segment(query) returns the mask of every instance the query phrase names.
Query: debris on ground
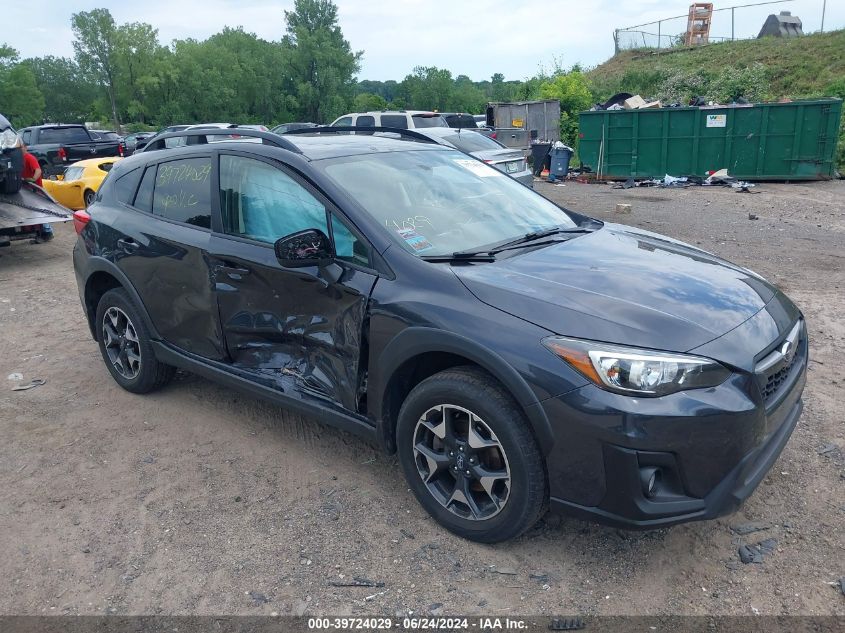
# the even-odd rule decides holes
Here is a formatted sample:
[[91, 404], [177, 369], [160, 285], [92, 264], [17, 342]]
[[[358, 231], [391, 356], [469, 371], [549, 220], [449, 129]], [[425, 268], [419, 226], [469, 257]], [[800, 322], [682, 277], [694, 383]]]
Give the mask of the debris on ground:
[[517, 575], [517, 571], [513, 568], [505, 567], [500, 568], [494, 565], [489, 568], [491, 572], [503, 575]]
[[817, 455], [825, 455], [837, 451], [839, 448], [837, 444], [833, 443], [828, 443], [817, 450]]
[[8, 375], [7, 379], [11, 381], [22, 381], [24, 377], [22, 373], [15, 372]]
[[755, 563], [756, 564], [762, 564], [765, 556], [771, 555], [777, 546], [777, 539], [770, 538], [762, 541], [754, 545], [750, 545], [744, 544], [739, 547], [738, 552], [740, 559], [743, 564]]
[[613, 189], [628, 189], [636, 187], [683, 188], [694, 186], [719, 186], [730, 187], [741, 192], [754, 193], [750, 190], [755, 184], [739, 180], [727, 174], [726, 168], [710, 173], [706, 178], [698, 175], [674, 176], [667, 174], [662, 178], [656, 178], [637, 181], [631, 178], [623, 182], [617, 182], [613, 184]]
[[248, 591], [248, 595], [253, 601], [255, 605], [265, 604], [270, 601], [264, 594], [254, 591]]
[[361, 587], [380, 588], [385, 586], [385, 583], [380, 581], [375, 581], [359, 576], [355, 576], [351, 580], [331, 581], [330, 580], [329, 585], [335, 587]]
[[18, 385], [12, 388], [12, 391], [23, 391], [27, 390], [46, 384], [46, 380], [36, 378], [27, 384]]
[[765, 530], [771, 527], [772, 524], [760, 522], [749, 522], [730, 526], [730, 530], [736, 534], [741, 535], [745, 535]]
[[615, 212], [621, 214], [630, 214], [632, 208], [630, 204], [621, 203], [617, 203], [615, 207]]
[[748, 215], [748, 219], [751, 220], [755, 220], [760, 219], [758, 218], [760, 217], [755, 214], [749, 213]]

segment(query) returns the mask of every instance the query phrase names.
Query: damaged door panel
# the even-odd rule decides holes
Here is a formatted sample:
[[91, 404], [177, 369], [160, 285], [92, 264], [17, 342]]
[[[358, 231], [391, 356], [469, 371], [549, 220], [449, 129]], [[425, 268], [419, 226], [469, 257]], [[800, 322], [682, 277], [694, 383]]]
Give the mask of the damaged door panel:
[[317, 266], [293, 269], [284, 268], [276, 258], [273, 243], [279, 238], [303, 229], [316, 228], [330, 235], [327, 204], [305, 183], [273, 164], [245, 155], [220, 153], [220, 190], [222, 235], [213, 236], [210, 247], [211, 269], [227, 353], [234, 366], [253, 372], [266, 384], [293, 396], [328, 401], [352, 411], [357, 410], [361, 345], [368, 301], [377, 276], [341, 259], [336, 260], [343, 273], [332, 283]]

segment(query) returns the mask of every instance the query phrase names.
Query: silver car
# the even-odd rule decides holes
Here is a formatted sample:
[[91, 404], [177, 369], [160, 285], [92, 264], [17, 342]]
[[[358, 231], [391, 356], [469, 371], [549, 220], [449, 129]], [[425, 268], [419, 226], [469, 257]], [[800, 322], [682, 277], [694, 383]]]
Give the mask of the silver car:
[[508, 148], [497, 141], [484, 135], [479, 130], [447, 128], [426, 128], [413, 130], [444, 145], [453, 147], [482, 161], [487, 163], [529, 187], [533, 187], [533, 174], [527, 166], [524, 154], [520, 150]]

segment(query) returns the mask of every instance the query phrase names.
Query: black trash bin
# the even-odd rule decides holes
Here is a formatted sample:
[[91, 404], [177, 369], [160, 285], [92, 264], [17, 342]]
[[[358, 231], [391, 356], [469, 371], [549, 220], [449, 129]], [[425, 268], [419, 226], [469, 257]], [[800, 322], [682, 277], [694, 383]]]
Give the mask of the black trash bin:
[[565, 179], [568, 174], [570, 161], [573, 155], [572, 148], [565, 146], [560, 147], [553, 147], [550, 151], [551, 158], [550, 175], [550, 179], [553, 175], [557, 179]]
[[539, 176], [544, 167], [551, 148], [551, 143], [536, 143], [531, 145], [532, 170], [535, 176]]

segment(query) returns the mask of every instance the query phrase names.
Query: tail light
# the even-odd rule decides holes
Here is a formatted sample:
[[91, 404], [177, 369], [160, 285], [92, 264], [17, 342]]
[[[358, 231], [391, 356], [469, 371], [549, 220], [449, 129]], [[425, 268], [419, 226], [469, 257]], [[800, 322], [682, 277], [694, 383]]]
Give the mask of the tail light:
[[79, 235], [91, 219], [90, 215], [87, 211], [83, 210], [78, 210], [73, 213], [73, 222], [75, 231]]
[[494, 162], [491, 160], [487, 159], [482, 162], [484, 162], [488, 164], [492, 164]]
[[118, 153], [120, 157], [123, 157], [125, 152], [125, 148], [123, 143], [119, 143], [118, 148]]
[[492, 135], [491, 133], [490, 138], [495, 139], [497, 139], [497, 134], [496, 132], [492, 132]]
[[64, 147], [59, 147], [57, 154], [58, 158], [63, 161], [67, 161], [67, 153]]

